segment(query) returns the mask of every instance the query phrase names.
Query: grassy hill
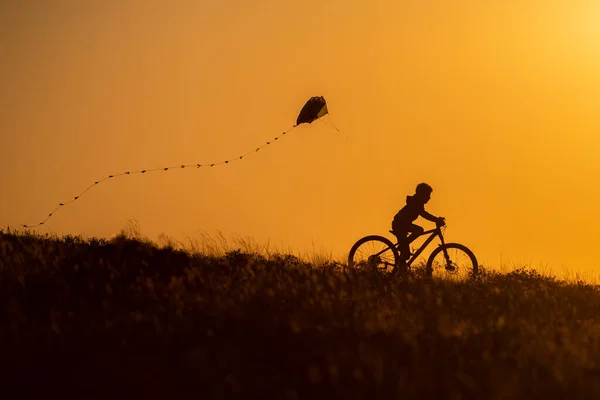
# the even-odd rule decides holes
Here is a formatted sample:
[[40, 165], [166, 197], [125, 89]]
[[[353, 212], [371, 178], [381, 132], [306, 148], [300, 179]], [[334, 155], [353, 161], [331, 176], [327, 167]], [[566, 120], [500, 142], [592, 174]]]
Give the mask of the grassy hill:
[[596, 398], [600, 397], [600, 295], [597, 287], [583, 283], [567, 283], [523, 269], [507, 274], [486, 272], [476, 281], [456, 282], [441, 280], [429, 281], [417, 275], [408, 280], [387, 283], [368, 273], [345, 273], [335, 261], [315, 266], [289, 255], [273, 254], [268, 256], [231, 251], [221, 256], [194, 254], [119, 235], [111, 241], [0, 232], [0, 380], [4, 399], [58, 395], [69, 398], [303, 398], [349, 399], [370, 398], [504, 399], [509, 398]]

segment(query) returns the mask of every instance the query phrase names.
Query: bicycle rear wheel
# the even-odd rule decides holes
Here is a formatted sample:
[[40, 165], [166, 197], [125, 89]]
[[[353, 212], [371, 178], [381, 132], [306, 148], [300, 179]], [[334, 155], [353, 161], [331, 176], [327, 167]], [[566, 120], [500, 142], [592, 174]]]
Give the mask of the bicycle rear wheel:
[[436, 248], [431, 254], [427, 262], [426, 269], [426, 275], [429, 277], [442, 277], [456, 279], [464, 279], [473, 277], [478, 274], [478, 265], [477, 260], [472, 251], [465, 246], [457, 243], [447, 243]]
[[392, 275], [396, 272], [399, 259], [399, 254], [397, 249], [390, 240], [382, 236], [375, 235], [371, 235], [362, 238], [353, 245], [349, 253], [348, 264], [348, 269], [366, 270], [380, 273], [384, 275]]

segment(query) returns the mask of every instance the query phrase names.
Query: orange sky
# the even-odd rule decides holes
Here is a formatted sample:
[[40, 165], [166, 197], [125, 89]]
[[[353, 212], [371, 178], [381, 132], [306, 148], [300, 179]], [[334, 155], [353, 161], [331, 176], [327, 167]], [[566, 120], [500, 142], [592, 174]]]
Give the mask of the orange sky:
[[241, 155], [291, 127], [303, 103], [312, 95], [323, 95], [329, 103], [329, 120], [340, 129], [339, 133], [323, 123], [300, 126], [280, 142], [242, 161], [210, 169], [191, 169], [127, 176], [103, 183], [57, 213], [39, 231], [107, 237], [121, 230], [130, 218], [139, 222], [143, 234], [155, 239], [161, 232], [176, 238], [194, 237], [200, 231], [246, 237], [303, 251], [317, 247], [343, 255], [360, 236], [387, 233], [392, 217], [421, 180], [435, 187], [427, 210], [447, 218], [446, 239], [468, 245], [485, 265], [519, 264], [592, 274], [599, 266], [595, 254], [600, 198], [600, 112], [600, 4], [591, 0], [514, 0], [402, 1], [306, 0], [302, 2], [229, 0], [211, 1], [27, 1], [10, 0], [0, 3], [0, 227], [40, 222], [58, 203], [67, 201], [97, 179], [119, 172], [170, 165], [213, 162]]

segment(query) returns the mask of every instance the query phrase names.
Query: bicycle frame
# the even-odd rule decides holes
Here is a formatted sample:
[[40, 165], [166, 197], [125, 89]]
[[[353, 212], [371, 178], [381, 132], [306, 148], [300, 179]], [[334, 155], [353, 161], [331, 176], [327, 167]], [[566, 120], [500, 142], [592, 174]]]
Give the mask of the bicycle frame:
[[[425, 249], [434, 239], [437, 235], [440, 239], [441, 245], [445, 244], [442, 232], [441, 231], [441, 227], [437, 227], [430, 230], [425, 231], [419, 235], [414, 238], [413, 241], [422, 236], [429, 234], [431, 234], [414, 254], [407, 260], [406, 265], [409, 266], [414, 262]], [[400, 246], [400, 242], [398, 242], [394, 245], [398, 250]], [[443, 252], [447, 259], [446, 251]]]

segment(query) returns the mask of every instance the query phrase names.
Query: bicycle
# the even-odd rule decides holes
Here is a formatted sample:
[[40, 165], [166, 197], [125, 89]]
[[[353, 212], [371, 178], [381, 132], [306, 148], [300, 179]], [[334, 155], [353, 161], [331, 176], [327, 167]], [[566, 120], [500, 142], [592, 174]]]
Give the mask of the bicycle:
[[[404, 265], [400, 265], [400, 242], [394, 243], [386, 237], [378, 235], [369, 235], [358, 240], [351, 248], [348, 258], [348, 269], [366, 269], [387, 274], [390, 279], [398, 275], [410, 272], [411, 265], [435, 238], [439, 236], [441, 243], [432, 252], [427, 261], [425, 269], [425, 276], [431, 277], [438, 272], [454, 275], [461, 273], [466, 273], [472, 277], [478, 274], [478, 262], [473, 252], [464, 245], [457, 243], [445, 243], [442, 230], [446, 223], [437, 224], [435, 229], [424, 231], [418, 237], [430, 234], [417, 251], [412, 254]], [[392, 230], [388, 231], [393, 234]]]

